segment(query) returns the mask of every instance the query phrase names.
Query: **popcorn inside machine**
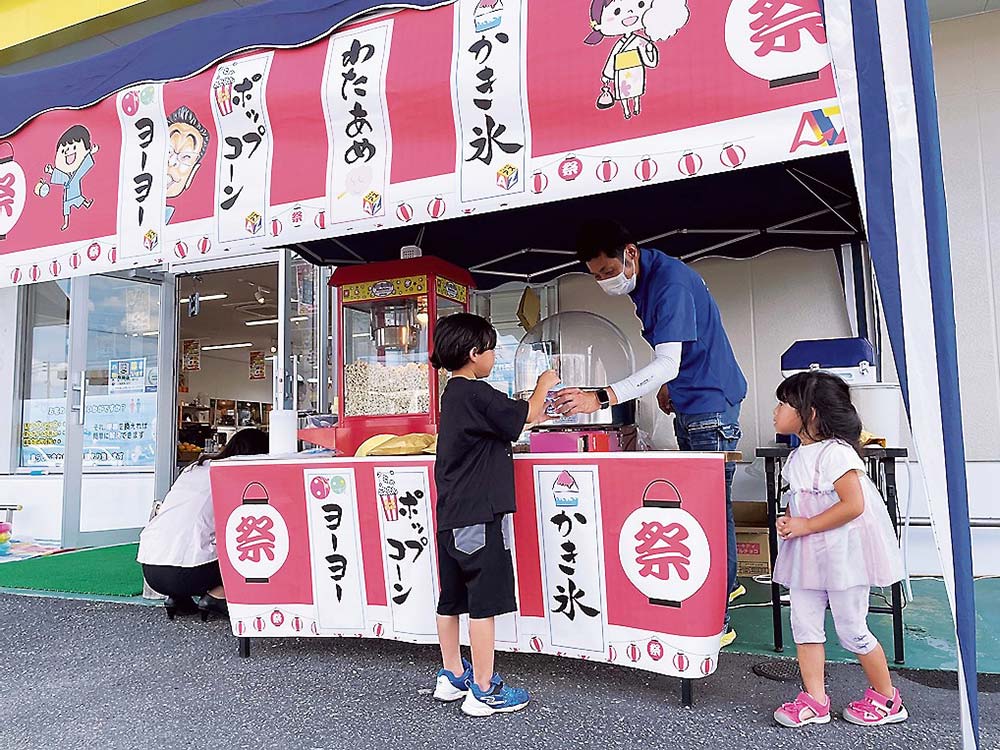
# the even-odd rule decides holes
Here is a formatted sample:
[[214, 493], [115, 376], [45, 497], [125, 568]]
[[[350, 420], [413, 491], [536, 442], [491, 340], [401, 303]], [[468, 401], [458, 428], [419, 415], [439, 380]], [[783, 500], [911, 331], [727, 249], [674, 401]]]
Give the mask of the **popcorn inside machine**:
[[436, 433], [439, 415], [439, 397], [446, 373], [436, 373], [428, 362], [436, 322], [447, 315], [468, 310], [472, 278], [468, 271], [432, 257], [341, 267], [334, 272], [330, 284], [337, 289], [337, 326], [338, 418], [334, 448], [351, 456], [366, 439], [381, 434]]

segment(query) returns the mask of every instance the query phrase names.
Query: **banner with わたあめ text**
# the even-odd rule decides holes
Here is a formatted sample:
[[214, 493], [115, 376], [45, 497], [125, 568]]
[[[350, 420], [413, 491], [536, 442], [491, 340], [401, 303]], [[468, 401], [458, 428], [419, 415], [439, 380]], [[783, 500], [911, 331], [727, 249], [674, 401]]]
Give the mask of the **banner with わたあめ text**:
[[234, 253], [593, 194], [827, 153], [846, 148], [818, 1], [808, 0], [785, 10], [758, 0], [661, 0], [620, 18], [611, 6], [556, 0], [540, 3], [462, 0], [429, 10], [404, 9], [339, 29], [330, 36], [296, 49], [261, 49], [235, 55], [188, 79], [135, 85], [87, 109], [48, 111], [0, 144], [0, 284], [21, 284], [136, 265], [181, 264], [222, 252]]

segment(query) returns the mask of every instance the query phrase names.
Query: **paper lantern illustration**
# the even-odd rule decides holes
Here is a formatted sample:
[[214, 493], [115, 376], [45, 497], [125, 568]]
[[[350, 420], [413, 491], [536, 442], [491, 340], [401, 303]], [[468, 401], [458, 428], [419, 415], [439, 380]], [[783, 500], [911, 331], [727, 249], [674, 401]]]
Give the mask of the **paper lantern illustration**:
[[658, 662], [665, 654], [663, 646], [658, 640], [654, 638], [649, 641], [647, 645], [647, 652], [651, 659]]
[[52, 260], [49, 266], [49, 272], [53, 277], [57, 277], [61, 272], [61, 265], [58, 260]]
[[678, 169], [680, 173], [686, 176], [694, 176], [699, 173], [703, 165], [703, 160], [697, 153], [689, 152], [682, 156], [678, 162]]
[[635, 176], [642, 182], [648, 182], [652, 180], [656, 177], [659, 168], [657, 162], [648, 156], [640, 160], [637, 164], [635, 170]]
[[96, 261], [100, 258], [101, 252], [101, 247], [99, 243], [95, 242], [88, 246], [86, 253], [89, 260], [92, 261]]
[[271, 224], [271, 232], [273, 236], [278, 236], [281, 232], [283, 228], [280, 219], [272, 219]]
[[315, 225], [320, 229], [326, 229], [326, 220], [325, 211], [320, 211], [316, 216], [314, 220]]
[[244, 621], [240, 620], [236, 624], [235, 628], [237, 635], [243, 637], [246, 633], [246, 627]]
[[706, 657], [702, 662], [700, 668], [702, 675], [707, 676], [713, 672], [714, 668], [714, 660], [710, 657]]
[[632, 643], [627, 648], [626, 652], [628, 657], [630, 661], [634, 663], [638, 662], [641, 658], [642, 654], [642, 650], [636, 644]]
[[283, 624], [285, 619], [283, 613], [276, 609], [271, 613], [270, 620], [272, 624], [276, 627], [281, 627]]
[[211, 247], [211, 242], [207, 236], [203, 236], [198, 242], [197, 245], [198, 249], [201, 254], [206, 254], [210, 251]]
[[41, 272], [40, 268], [36, 265], [32, 265], [29, 271], [29, 277], [32, 282], [37, 282], [41, 276]]
[[373, 632], [376, 637], [381, 637], [384, 633], [384, 627], [382, 623], [377, 623], [373, 628]]
[[614, 662], [617, 658], [617, 652], [614, 646], [612, 644], [608, 649], [607, 657], [609, 662]]
[[414, 215], [413, 209], [411, 205], [405, 202], [399, 204], [396, 210], [397, 219], [405, 223], [409, 223], [413, 219]]
[[178, 259], [182, 259], [186, 258], [188, 254], [189, 250], [188, 245], [182, 241], [178, 241], [174, 247], [174, 253]]
[[690, 664], [690, 659], [682, 652], [677, 652], [674, 656], [672, 662], [675, 669], [680, 672], [686, 672]]
[[600, 163], [597, 169], [597, 176], [600, 181], [604, 183], [609, 183], [617, 176], [619, 169], [618, 165], [613, 161], [606, 159]]
[[69, 261], [70, 265], [74, 270], [79, 268], [82, 262], [82, 256], [77, 252], [75, 252], [70, 255]]
[[543, 648], [543, 642], [537, 636], [533, 636], [529, 642], [530, 647], [536, 652], [541, 652]]
[[742, 146], [734, 144], [730, 144], [724, 147], [720, 155], [720, 160], [723, 165], [732, 168], [737, 168], [746, 160], [746, 151]]
[[266, 623], [263, 617], [259, 616], [256, 616], [253, 621], [253, 625], [254, 629], [258, 632], [263, 632], [266, 627]]
[[108, 252], [108, 258], [111, 264], [116, 264], [118, 260], [118, 251], [116, 246], [112, 246]]
[[318, 630], [318, 626], [316, 622], [312, 622], [310, 626], [310, 629], [313, 635], [317, 635], [319, 634]]
[[579, 158], [571, 155], [565, 158], [560, 164], [558, 170], [559, 176], [566, 181], [572, 181], [578, 178], [582, 172], [583, 164]]
[[14, 268], [11, 272], [10, 278], [13, 284], [18, 284], [22, 279], [22, 273], [20, 268]]
[[290, 624], [294, 632], [298, 633], [302, 631], [303, 627], [303, 622], [301, 618], [295, 615], [292, 619]]
[[438, 197], [433, 199], [428, 203], [427, 210], [428, 213], [432, 218], [437, 219], [444, 215], [446, 209], [446, 205], [444, 200]]
[[541, 171], [535, 171], [532, 176], [532, 192], [535, 194], [542, 194], [548, 186], [549, 180], [547, 176]]

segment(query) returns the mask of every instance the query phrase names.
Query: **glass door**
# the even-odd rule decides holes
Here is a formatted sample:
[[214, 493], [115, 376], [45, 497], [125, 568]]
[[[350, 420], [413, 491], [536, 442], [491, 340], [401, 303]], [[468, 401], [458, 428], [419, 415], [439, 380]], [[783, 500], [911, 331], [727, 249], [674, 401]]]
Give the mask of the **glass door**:
[[70, 289], [69, 342], [66, 399], [62, 542], [67, 547], [95, 546], [136, 541], [156, 500], [162, 500], [171, 482], [174, 460], [174, 378], [176, 310], [173, 278], [164, 274], [135, 271], [126, 276], [93, 276], [74, 279]]

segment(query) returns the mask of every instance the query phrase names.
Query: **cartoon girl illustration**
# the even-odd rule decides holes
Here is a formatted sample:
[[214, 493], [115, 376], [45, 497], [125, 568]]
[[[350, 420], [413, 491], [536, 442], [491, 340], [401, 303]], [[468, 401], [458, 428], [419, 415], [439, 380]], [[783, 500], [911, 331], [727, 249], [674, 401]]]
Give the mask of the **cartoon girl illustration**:
[[610, 109], [616, 100], [621, 102], [626, 120], [641, 113], [641, 98], [646, 88], [646, 68], [655, 68], [659, 63], [659, 50], [655, 42], [667, 40], [679, 31], [690, 19], [686, 0], [591, 0], [590, 21], [592, 32], [584, 41], [589, 45], [597, 45], [607, 37], [620, 36], [612, 49], [602, 73], [602, 92], [597, 102], [598, 109]]

